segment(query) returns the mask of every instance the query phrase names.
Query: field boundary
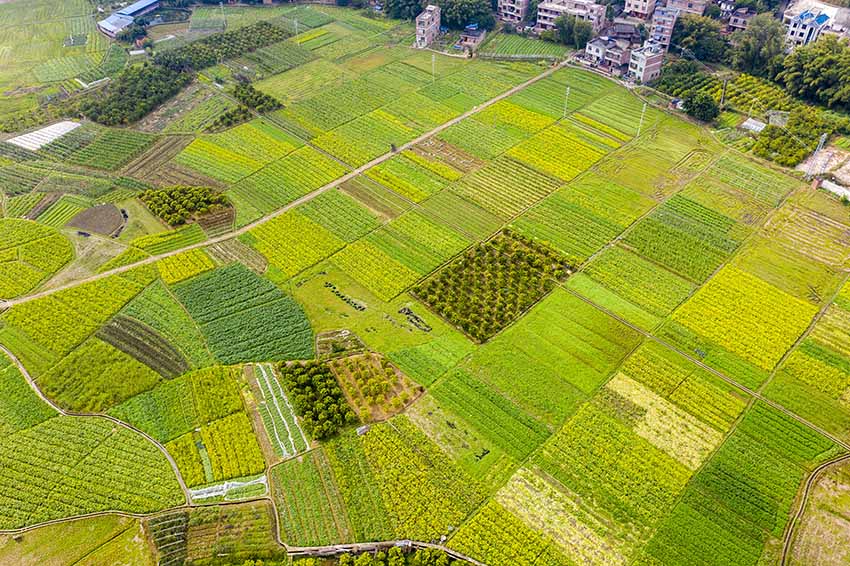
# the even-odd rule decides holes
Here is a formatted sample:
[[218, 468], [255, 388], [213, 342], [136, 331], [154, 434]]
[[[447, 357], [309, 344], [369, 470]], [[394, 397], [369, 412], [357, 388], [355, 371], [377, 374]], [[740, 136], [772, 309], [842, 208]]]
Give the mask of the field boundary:
[[799, 498], [800, 500], [799, 508], [791, 518], [785, 532], [783, 548], [779, 564], [781, 566], [788, 566], [789, 560], [797, 531], [797, 526], [805, 513], [811, 491], [816, 481], [822, 473], [832, 466], [843, 462], [850, 459], [850, 454], [844, 454], [823, 463], [814, 469], [807, 479], [802, 493]]
[[67, 411], [56, 404], [44, 395], [24, 366], [16, 356], [0, 342], [0, 349], [15, 365], [24, 377], [30, 388], [44, 402], [60, 416], [76, 418], [84, 417], [104, 419], [135, 433], [140, 435], [155, 446], [166, 458], [173, 471], [182, 492], [185, 501], [191, 501], [190, 492], [175, 461], [162, 444], [143, 431], [108, 414], [90, 414]]
[[549, 76], [568, 64], [564, 62], [550, 68], [545, 71], [431, 130], [404, 144], [397, 147], [395, 151], [388, 152], [352, 170], [344, 175], [301, 197], [259, 219], [236, 230], [210, 239], [161, 254], [151, 256], [140, 261], [122, 266], [55, 288], [12, 299], [6, 299], [4, 306], [9, 307], [24, 303], [84, 284], [129, 271], [137, 267], [152, 264], [162, 259], [174, 256], [186, 251], [202, 248], [236, 238], [263, 224], [272, 220], [301, 205], [306, 203], [356, 177], [369, 169], [386, 161], [419, 143], [440, 133], [463, 120], [478, 113], [504, 99]]

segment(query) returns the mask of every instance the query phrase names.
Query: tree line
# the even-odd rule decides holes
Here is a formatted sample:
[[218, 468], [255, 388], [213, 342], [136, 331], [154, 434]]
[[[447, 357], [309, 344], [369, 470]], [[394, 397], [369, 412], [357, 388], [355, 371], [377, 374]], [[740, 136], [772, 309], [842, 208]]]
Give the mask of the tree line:
[[[79, 113], [94, 121], [107, 125], [125, 125], [137, 121], [182, 90], [194, 77], [194, 72], [213, 65], [223, 59], [243, 54], [285, 39], [292, 34], [287, 31], [266, 21], [261, 21], [237, 30], [218, 33], [190, 43], [182, 47], [157, 54], [152, 61], [126, 69], [113, 79], [107, 87], [82, 99], [78, 109]], [[275, 104], [260, 94], [254, 94], [243, 90], [242, 94], [248, 102], [266, 107]]]
[[725, 63], [742, 72], [773, 81], [793, 96], [832, 109], [850, 111], [850, 45], [832, 35], [823, 36], [816, 42], [796, 48], [788, 55], [785, 51], [785, 26], [770, 13], [763, 13], [752, 18], [746, 30], [735, 33], [728, 39], [721, 34], [721, 23], [707, 17], [691, 15], [683, 16], [677, 21], [672, 38], [673, 49], [685, 55], [706, 63]]

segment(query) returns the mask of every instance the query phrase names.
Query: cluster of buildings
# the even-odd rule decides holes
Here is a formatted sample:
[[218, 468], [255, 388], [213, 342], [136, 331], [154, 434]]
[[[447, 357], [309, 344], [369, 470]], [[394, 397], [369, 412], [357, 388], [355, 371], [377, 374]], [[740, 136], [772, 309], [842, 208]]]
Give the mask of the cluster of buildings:
[[[750, 6], [736, 6], [736, 0], [625, 0], [624, 12], [612, 22], [608, 21], [607, 6], [594, 0], [541, 0], [537, 6], [536, 19], [529, 13], [529, 0], [498, 0], [497, 17], [506, 24], [518, 28], [535, 19], [533, 31], [539, 33], [556, 28], [556, 20], [561, 17], [571, 17], [590, 23], [594, 38], [588, 42], [582, 57], [587, 64], [611, 74], [643, 83], [651, 82], [660, 76], [664, 56], [670, 47], [674, 28], [678, 18], [686, 14], [703, 15], [710, 2], [718, 2], [720, 17], [727, 33], [745, 30], [757, 12]], [[786, 42], [789, 49], [816, 41], [823, 33], [847, 34], [847, 28], [850, 24], [850, 10], [829, 5], [817, 0], [793, 0], [782, 16], [786, 29]], [[429, 5], [416, 19], [416, 46], [423, 47], [430, 45], [440, 33], [440, 8]]]
[[[424, 9], [415, 19], [416, 31], [415, 47], [422, 49], [429, 47], [438, 37], [441, 32], [441, 10], [439, 6], [433, 5], [427, 5]], [[458, 40], [454, 47], [459, 50], [464, 50], [475, 51], [486, 37], [486, 31], [480, 28], [476, 25], [470, 25], [465, 28], [460, 35]]]
[[139, 0], [114, 12], [111, 15], [97, 23], [98, 29], [109, 37], [115, 38], [120, 32], [129, 27], [134, 23], [136, 18], [153, 11], [157, 9], [160, 4], [160, 0]]

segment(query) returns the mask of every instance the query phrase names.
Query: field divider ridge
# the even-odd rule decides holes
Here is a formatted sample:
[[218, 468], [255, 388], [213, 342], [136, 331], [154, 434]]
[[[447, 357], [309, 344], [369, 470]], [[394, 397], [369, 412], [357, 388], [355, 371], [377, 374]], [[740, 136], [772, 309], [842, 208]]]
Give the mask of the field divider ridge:
[[284, 214], [301, 205], [306, 203], [356, 177], [369, 169], [390, 159], [399, 153], [431, 137], [440, 133], [463, 120], [547, 77], [564, 67], [566, 63], [561, 63], [487, 101], [404, 144], [384, 154], [315, 190], [302, 196], [271, 213], [234, 231], [200, 242], [157, 255], [154, 255], [134, 263], [125, 265], [47, 290], [16, 298], [6, 300], [5, 307], [11, 307], [53, 294], [57, 292], [126, 272], [141, 266], [153, 264], [162, 259], [174, 256], [186, 251], [200, 249], [236, 238], [265, 223]]

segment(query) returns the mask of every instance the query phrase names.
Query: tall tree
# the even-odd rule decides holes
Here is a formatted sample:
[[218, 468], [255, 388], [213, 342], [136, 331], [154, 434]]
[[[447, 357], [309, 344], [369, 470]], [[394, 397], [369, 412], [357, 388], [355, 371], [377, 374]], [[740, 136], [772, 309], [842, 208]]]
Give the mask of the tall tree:
[[753, 16], [746, 30], [735, 33], [733, 42], [732, 59], [733, 64], [737, 69], [753, 75], [770, 77], [774, 75], [776, 67], [780, 65], [784, 50], [784, 41], [785, 29], [781, 22], [768, 13]]
[[701, 121], [710, 122], [714, 120], [719, 114], [719, 106], [713, 97], [707, 93], [701, 92], [689, 91], [684, 97], [683, 102], [685, 112]]
[[476, 23], [481, 27], [485, 29], [492, 29], [495, 25], [495, 20], [492, 13], [489, 0], [439, 0], [438, 4], [441, 8], [442, 12], [442, 22], [450, 28], [460, 29], [469, 24]]
[[593, 32], [592, 24], [586, 20], [580, 19], [576, 19], [573, 26], [573, 46], [577, 49], [584, 49], [588, 41], [591, 39]]
[[675, 25], [671, 40], [673, 45], [692, 54], [696, 59], [707, 62], [718, 62], [724, 59], [727, 47], [726, 42], [721, 33], [722, 26], [719, 22], [706, 17], [687, 14], [678, 19]]
[[420, 0], [386, 0], [385, 5], [385, 10], [388, 15], [394, 18], [401, 19], [414, 19], [422, 10], [422, 4]]
[[569, 45], [574, 41], [574, 30], [575, 16], [561, 16], [556, 18], [554, 22], [560, 42]]
[[833, 108], [850, 109], [850, 46], [832, 35], [828, 35], [811, 44], [797, 48], [785, 58], [783, 65], [784, 69], [777, 75], [777, 81], [784, 85], [790, 94]]

